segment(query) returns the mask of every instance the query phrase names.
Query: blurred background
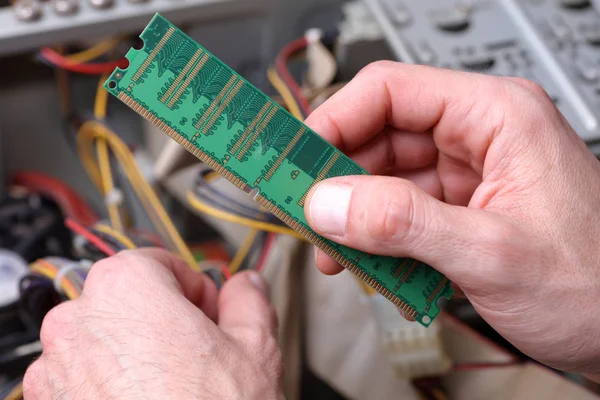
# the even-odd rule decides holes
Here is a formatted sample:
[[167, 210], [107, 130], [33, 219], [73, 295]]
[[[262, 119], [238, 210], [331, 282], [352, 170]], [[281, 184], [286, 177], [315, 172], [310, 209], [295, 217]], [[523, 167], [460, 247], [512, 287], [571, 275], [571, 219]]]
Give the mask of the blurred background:
[[[479, 317], [467, 300], [456, 298], [445, 303], [443, 313], [428, 329], [404, 320], [389, 302], [347, 272], [333, 278], [320, 275], [314, 266], [311, 246], [298, 239], [290, 229], [115, 98], [111, 98], [98, 86], [122, 60], [129, 47], [141, 46], [138, 35], [157, 11], [301, 119], [341, 88], [367, 63], [384, 59], [496, 75], [525, 77], [541, 84], [593, 153], [600, 154], [600, 5], [590, 0], [145, 0], [0, 0], [0, 399], [21, 399], [20, 381], [28, 364], [40, 354], [39, 331], [45, 313], [58, 303], [78, 297], [93, 262], [124, 249], [150, 245], [169, 248], [211, 275], [218, 285], [243, 269], [259, 269], [271, 283], [280, 325], [279, 339], [284, 353], [286, 398], [300, 399], [594, 399], [600, 388], [578, 375], [560, 373], [538, 365], [508, 344]], [[82, 128], [89, 121], [100, 121], [105, 129], [91, 132]]]

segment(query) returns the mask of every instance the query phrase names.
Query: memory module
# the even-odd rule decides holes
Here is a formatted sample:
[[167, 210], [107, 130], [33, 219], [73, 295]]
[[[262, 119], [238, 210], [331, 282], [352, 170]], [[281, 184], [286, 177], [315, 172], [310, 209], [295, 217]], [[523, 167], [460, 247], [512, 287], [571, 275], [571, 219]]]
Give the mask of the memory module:
[[343, 246], [319, 236], [308, 226], [304, 214], [304, 203], [308, 192], [317, 182], [331, 177], [347, 175], [366, 175], [367, 172], [210, 53], [161, 16], [157, 14], [140, 35], [144, 45], [140, 50], [132, 49], [126, 55], [130, 65], [125, 69], [116, 69], [105, 83], [106, 89], [239, 188], [253, 195], [256, 201], [396, 305], [408, 316], [428, 326], [439, 312], [437, 301], [440, 297], [449, 298], [453, 291], [447, 278], [424, 263], [408, 258], [402, 259], [373, 255]]

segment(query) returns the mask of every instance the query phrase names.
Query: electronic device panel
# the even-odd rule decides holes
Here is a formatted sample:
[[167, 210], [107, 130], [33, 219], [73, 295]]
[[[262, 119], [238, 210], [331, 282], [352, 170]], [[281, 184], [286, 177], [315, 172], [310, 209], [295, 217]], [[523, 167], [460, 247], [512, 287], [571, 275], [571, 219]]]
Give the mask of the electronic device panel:
[[423, 0], [418, 2], [399, 0], [366, 0], [376, 18], [380, 23], [395, 54], [402, 61], [495, 75], [523, 77], [539, 83], [548, 93], [573, 127], [584, 140], [591, 143], [600, 139], [600, 46], [600, 17], [587, 0], [489, 0], [451, 1]]

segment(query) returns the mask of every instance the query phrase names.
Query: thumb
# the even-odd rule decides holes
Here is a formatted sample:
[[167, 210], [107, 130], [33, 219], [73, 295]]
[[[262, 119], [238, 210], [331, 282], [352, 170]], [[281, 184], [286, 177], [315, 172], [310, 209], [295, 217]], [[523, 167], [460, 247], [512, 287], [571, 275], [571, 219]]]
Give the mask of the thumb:
[[276, 329], [276, 318], [274, 309], [268, 298], [268, 285], [262, 276], [253, 270], [236, 274], [224, 285], [219, 297], [219, 306], [218, 323], [220, 328], [238, 341], [245, 342], [250, 340], [274, 338]]
[[427, 194], [410, 181], [392, 177], [372, 176], [348, 176], [329, 179], [316, 185], [308, 196], [305, 212], [308, 223], [319, 234], [338, 243], [369, 253], [399, 257], [410, 257], [428, 263], [459, 284], [475, 273], [477, 266], [489, 265], [491, 255], [500, 257], [507, 241], [511, 240], [511, 229], [502, 216], [484, 210], [448, 205]]

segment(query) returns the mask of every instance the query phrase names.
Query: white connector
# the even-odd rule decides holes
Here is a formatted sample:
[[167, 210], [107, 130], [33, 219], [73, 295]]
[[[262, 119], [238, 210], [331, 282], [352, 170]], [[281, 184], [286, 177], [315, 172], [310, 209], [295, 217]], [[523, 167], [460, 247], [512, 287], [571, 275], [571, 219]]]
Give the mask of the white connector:
[[122, 192], [121, 190], [117, 188], [113, 188], [110, 192], [107, 193], [104, 200], [106, 205], [109, 206], [115, 205], [120, 206], [123, 202], [124, 197]]
[[426, 376], [439, 375], [446, 373], [451, 367], [451, 361], [444, 351], [441, 340], [440, 324], [436, 321], [426, 328], [415, 322], [408, 321], [402, 317], [396, 307], [381, 295], [377, 294], [369, 297], [372, 308], [380, 330], [381, 347], [388, 357], [396, 375], [400, 379], [413, 379]]
[[324, 89], [332, 83], [337, 73], [337, 64], [335, 58], [327, 48], [321, 43], [321, 39], [323, 32], [317, 28], [313, 28], [306, 31], [305, 36], [307, 40], [307, 52], [308, 70], [306, 78], [306, 82], [311, 89]]

